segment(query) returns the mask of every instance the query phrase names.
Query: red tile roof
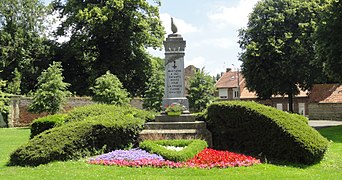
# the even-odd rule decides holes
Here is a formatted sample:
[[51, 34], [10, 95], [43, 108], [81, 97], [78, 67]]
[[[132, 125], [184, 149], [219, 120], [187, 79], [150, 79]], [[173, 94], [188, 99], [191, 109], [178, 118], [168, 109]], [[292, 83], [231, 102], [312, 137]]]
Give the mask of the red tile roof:
[[[216, 84], [216, 88], [220, 89], [223, 88], [234, 88], [238, 87], [237, 80], [238, 82], [238, 75], [237, 71], [227, 71], [229, 72], [225, 72], [222, 76], [217, 82]], [[239, 73], [239, 80], [240, 86], [243, 81], [243, 77], [241, 73]]]
[[310, 98], [309, 99], [310, 102], [327, 103], [342, 103], [342, 85], [334, 84], [315, 84], [312, 89], [309, 95]]

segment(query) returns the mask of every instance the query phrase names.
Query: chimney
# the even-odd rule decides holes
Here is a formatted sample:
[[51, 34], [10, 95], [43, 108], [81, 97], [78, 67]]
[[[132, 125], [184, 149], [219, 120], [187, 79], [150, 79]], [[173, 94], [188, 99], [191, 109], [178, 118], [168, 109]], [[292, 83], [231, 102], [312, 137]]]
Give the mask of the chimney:
[[231, 70], [231, 68], [226, 68], [226, 72], [232, 71]]

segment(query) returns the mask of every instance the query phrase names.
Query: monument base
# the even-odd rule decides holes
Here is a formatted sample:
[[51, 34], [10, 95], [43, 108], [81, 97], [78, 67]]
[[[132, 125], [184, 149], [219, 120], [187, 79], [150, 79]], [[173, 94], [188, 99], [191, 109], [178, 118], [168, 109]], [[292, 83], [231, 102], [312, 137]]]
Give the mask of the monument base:
[[185, 112], [189, 112], [189, 103], [187, 98], [185, 97], [179, 97], [175, 98], [163, 98], [162, 103], [162, 111], [165, 111], [166, 107], [170, 106], [171, 104], [176, 103], [183, 105], [185, 108], [184, 112], [185, 110]]

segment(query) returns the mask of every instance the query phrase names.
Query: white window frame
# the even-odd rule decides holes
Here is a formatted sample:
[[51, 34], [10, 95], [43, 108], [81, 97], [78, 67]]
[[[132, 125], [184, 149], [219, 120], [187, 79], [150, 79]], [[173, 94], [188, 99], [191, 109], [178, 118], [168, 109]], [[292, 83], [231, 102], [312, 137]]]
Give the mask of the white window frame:
[[305, 116], [305, 103], [298, 103], [298, 113], [304, 116]]
[[239, 93], [238, 88], [233, 88], [233, 99], [238, 99], [239, 97]]
[[283, 110], [283, 104], [281, 103], [276, 103], [276, 108], [279, 110]]
[[228, 89], [219, 89], [219, 98], [222, 99], [228, 99]]

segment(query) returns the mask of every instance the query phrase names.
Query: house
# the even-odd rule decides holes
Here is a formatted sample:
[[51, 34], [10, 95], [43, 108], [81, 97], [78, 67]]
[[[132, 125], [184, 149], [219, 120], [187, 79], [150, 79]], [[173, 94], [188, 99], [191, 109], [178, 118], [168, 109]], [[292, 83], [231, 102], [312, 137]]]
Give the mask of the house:
[[[240, 72], [234, 71], [228, 68], [226, 71], [217, 82], [216, 87], [218, 90], [217, 96], [221, 100], [237, 100], [254, 101], [286, 111], [289, 111], [288, 97], [284, 96], [276, 95], [278, 96], [273, 96], [269, 99], [263, 100], [258, 98], [254, 92], [250, 92], [245, 85], [245, 80], [243, 76]], [[293, 98], [293, 111], [300, 114], [307, 116], [309, 115], [308, 104], [309, 100], [308, 91], [300, 91], [300, 93]]]
[[342, 85], [336, 84], [315, 84], [309, 94], [309, 101], [308, 108], [310, 113], [309, 116], [310, 119], [327, 120], [342, 120]]
[[229, 68], [227, 68], [225, 73], [223, 73], [221, 77], [216, 83], [216, 87], [218, 90], [217, 94], [216, 94], [220, 99], [225, 100], [234, 100], [239, 99], [240, 91], [241, 87], [244, 87], [244, 79], [241, 73], [236, 71], [231, 71], [231, 69]]

